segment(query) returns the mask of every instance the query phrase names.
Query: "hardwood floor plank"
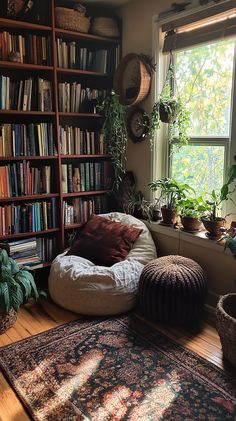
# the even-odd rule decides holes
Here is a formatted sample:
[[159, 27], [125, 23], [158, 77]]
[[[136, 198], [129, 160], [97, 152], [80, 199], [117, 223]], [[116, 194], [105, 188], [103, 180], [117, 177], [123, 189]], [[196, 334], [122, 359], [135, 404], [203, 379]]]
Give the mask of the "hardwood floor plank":
[[0, 373], [0, 421], [29, 421], [30, 419], [25, 410], [23, 406], [17, 397], [15, 393], [8, 383], [4, 377], [2, 373]]

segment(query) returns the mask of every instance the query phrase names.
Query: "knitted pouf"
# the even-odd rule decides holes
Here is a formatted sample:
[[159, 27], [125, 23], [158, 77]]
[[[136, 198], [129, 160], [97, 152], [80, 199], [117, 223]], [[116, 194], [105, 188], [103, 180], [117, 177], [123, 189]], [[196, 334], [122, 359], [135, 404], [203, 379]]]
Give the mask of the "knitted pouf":
[[139, 286], [139, 301], [142, 312], [149, 318], [156, 321], [160, 321], [165, 323], [180, 324], [187, 324], [195, 322], [199, 318], [199, 314], [205, 298], [207, 289], [206, 277], [204, 272], [200, 265], [191, 259], [179, 256], [172, 255], [161, 257], [152, 261], [145, 266], [141, 274]]

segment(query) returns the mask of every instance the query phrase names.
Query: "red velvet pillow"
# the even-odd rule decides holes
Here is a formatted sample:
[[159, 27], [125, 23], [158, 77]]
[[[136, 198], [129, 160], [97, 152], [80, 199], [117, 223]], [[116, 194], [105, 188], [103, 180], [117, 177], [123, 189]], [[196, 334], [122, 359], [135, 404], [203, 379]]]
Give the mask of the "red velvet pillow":
[[84, 227], [81, 232], [78, 239], [75, 240], [67, 254], [70, 255], [75, 255], [83, 257], [93, 262], [94, 264], [104, 266], [110, 266], [125, 259], [137, 239], [143, 230], [137, 228], [119, 223], [96, 215], [92, 215]]

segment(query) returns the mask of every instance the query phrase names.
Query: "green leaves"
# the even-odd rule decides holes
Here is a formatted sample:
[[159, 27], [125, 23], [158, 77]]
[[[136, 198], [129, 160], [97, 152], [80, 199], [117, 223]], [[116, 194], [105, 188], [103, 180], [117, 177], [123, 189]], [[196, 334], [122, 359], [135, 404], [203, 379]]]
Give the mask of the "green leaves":
[[189, 186], [189, 185], [185, 183], [183, 184], [178, 183], [174, 178], [165, 178], [157, 180], [156, 180], [148, 184], [149, 188], [153, 191], [158, 191], [156, 190], [160, 189], [160, 195], [159, 200], [164, 202], [167, 206], [168, 208], [175, 209], [178, 207], [179, 203], [182, 199], [186, 197], [186, 193], [192, 191], [194, 194], [194, 189]]
[[24, 267], [20, 268], [12, 258], [10, 258], [5, 250], [0, 250], [0, 264], [1, 262], [0, 271], [0, 310], [3, 314], [7, 314], [11, 308], [17, 310], [23, 302], [27, 302], [30, 297], [37, 299], [39, 295], [32, 274]]
[[102, 129], [104, 136], [105, 144], [106, 142], [108, 149], [108, 153], [111, 155], [111, 159], [114, 165], [115, 171], [115, 181], [116, 189], [120, 185], [122, 175], [125, 171], [124, 160], [125, 162], [126, 147], [128, 140], [128, 136], [125, 121], [125, 115], [126, 107], [119, 103], [119, 97], [113, 90], [109, 96], [105, 97], [102, 102], [98, 107], [98, 110], [102, 113], [104, 117], [104, 121]]
[[230, 236], [226, 238], [225, 246], [225, 250], [227, 248], [229, 248], [235, 260], [236, 258], [236, 237], [234, 237]]

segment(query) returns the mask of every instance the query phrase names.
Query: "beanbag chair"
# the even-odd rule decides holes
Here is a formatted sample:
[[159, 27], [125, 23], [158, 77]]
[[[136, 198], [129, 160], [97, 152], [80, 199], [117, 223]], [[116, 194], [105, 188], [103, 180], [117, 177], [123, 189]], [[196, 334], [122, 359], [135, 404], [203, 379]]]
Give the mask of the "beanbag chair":
[[89, 315], [116, 315], [127, 311], [133, 308], [136, 304], [139, 279], [140, 275], [145, 264], [156, 258], [156, 248], [150, 233], [145, 224], [132, 216], [122, 213], [114, 212], [112, 213], [99, 215], [110, 220], [141, 229], [143, 230], [125, 259], [109, 267], [96, 265], [89, 260], [81, 256], [69, 255], [65, 252], [57, 256], [53, 262], [51, 267], [49, 279], [49, 291], [52, 298], [55, 303], [66, 309], [80, 314]]

